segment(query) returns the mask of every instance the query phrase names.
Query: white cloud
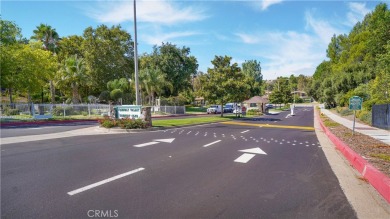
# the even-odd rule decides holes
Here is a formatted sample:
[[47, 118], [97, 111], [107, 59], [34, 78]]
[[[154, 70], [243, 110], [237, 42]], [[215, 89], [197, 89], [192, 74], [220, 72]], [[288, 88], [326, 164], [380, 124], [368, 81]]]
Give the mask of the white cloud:
[[261, 10], [263, 10], [263, 11], [270, 7], [272, 5], [281, 3], [284, 0], [262, 0], [261, 3]]
[[323, 44], [329, 44], [331, 38], [334, 34], [338, 35], [343, 33], [345, 31], [342, 31], [338, 29], [333, 26], [327, 21], [315, 18], [314, 18], [313, 14], [313, 10], [309, 11], [306, 11], [305, 15], [306, 23], [306, 29], [311, 30], [313, 30], [317, 36], [321, 39]]
[[[137, 21], [144, 22], [167, 25], [171, 25], [179, 23], [198, 21], [206, 19], [205, 10], [201, 8], [197, 8], [190, 6], [181, 7], [177, 2], [159, 1], [138, 1], [136, 7]], [[133, 20], [133, 1], [106, 1], [104, 2], [98, 2], [96, 7], [84, 9], [86, 14], [99, 22], [106, 23], [114, 23], [114, 24]]]
[[[319, 46], [321, 40], [316, 36], [300, 33], [293, 31], [288, 31], [284, 32], [261, 32], [249, 34], [247, 33], [238, 33], [237, 36], [246, 36], [240, 40], [246, 44], [245, 51], [249, 52], [251, 56], [257, 57], [262, 62], [262, 73], [264, 79], [272, 79], [281, 76], [288, 76], [292, 74], [299, 75], [299, 74], [312, 75], [315, 68], [322, 60], [324, 56], [324, 48]], [[255, 44], [254, 42], [246, 39], [257, 39]]]
[[357, 22], [362, 21], [365, 15], [370, 12], [370, 9], [366, 8], [366, 4], [365, 3], [349, 2], [348, 5], [350, 11], [347, 14], [347, 23], [345, 23], [349, 26], [354, 26]]
[[260, 40], [259, 36], [255, 35], [252, 35], [244, 33], [236, 33], [235, 35], [239, 37], [243, 42], [243, 43], [250, 44], [255, 44], [260, 42]]

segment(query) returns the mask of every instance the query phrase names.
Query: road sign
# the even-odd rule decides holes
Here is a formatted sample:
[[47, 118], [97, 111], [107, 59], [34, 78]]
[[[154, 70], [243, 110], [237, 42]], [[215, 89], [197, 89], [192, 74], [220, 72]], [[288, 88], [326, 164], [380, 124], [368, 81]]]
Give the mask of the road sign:
[[362, 105], [363, 99], [361, 97], [357, 96], [354, 96], [349, 99], [349, 109], [352, 110], [360, 110], [362, 109]]

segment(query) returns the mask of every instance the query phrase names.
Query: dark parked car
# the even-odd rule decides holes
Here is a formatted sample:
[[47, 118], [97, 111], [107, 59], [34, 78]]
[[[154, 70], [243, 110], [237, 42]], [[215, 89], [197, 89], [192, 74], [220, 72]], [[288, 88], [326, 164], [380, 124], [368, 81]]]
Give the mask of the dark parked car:
[[223, 112], [224, 110], [224, 113], [233, 113], [233, 106], [231, 105], [225, 105], [224, 108]]

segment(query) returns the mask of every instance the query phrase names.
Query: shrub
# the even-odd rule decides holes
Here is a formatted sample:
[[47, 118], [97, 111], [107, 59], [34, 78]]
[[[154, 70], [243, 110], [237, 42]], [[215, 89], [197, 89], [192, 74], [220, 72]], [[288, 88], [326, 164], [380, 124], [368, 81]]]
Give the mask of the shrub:
[[258, 109], [250, 109], [247, 111], [247, 115], [262, 115], [261, 111]]
[[372, 123], [372, 113], [371, 111], [359, 110], [361, 111], [357, 111], [357, 116], [356, 114], [357, 118], [358, 118], [365, 123], [369, 124], [370, 126]]
[[147, 128], [147, 126], [145, 122], [143, 120], [139, 119], [133, 119], [129, 118], [123, 119], [112, 119], [108, 117], [104, 117], [106, 118], [99, 120], [99, 122], [101, 126], [106, 128], [119, 127], [123, 129], [143, 129]]
[[7, 116], [18, 115], [20, 114], [20, 110], [18, 109], [14, 109], [7, 107], [5, 107], [3, 111], [3, 114]]

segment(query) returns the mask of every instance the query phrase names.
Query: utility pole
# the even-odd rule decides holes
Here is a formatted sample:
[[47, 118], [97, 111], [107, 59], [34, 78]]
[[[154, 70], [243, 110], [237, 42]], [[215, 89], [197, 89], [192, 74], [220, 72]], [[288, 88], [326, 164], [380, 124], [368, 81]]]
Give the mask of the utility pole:
[[141, 105], [139, 90], [139, 83], [138, 66], [138, 60], [137, 43], [137, 30], [136, 13], [136, 0], [134, 0], [134, 53], [135, 71], [135, 80], [136, 98], [136, 105]]

